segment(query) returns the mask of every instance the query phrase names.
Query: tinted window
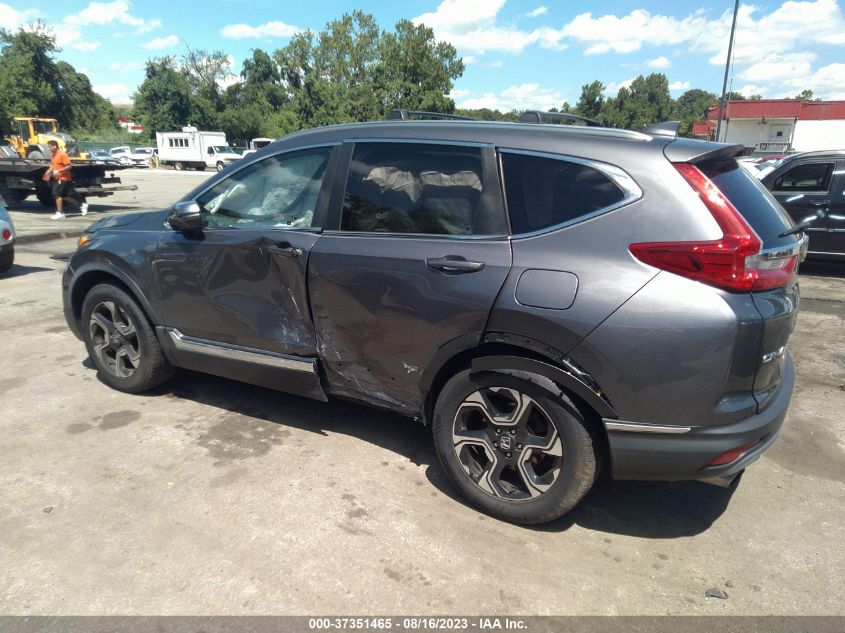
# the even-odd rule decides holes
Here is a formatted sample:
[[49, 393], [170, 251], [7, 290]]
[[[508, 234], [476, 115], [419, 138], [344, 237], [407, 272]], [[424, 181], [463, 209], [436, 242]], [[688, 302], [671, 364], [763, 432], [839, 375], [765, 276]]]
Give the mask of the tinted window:
[[331, 148], [321, 149], [270, 157], [252, 164], [226, 178], [204, 193], [197, 200], [203, 210], [203, 225], [210, 228], [302, 228], [311, 227], [318, 196]]
[[623, 192], [602, 172], [592, 167], [567, 160], [503, 152], [502, 157], [506, 195], [513, 234], [527, 233], [575, 220], [596, 211], [616, 204], [624, 198]]
[[829, 187], [834, 164], [829, 163], [809, 163], [796, 166], [775, 179], [772, 191], [796, 192], [827, 191]]
[[734, 160], [704, 163], [698, 166], [705, 175], [709, 177], [742, 215], [763, 241], [764, 248], [769, 248], [794, 243], [796, 236], [790, 236], [783, 238], [777, 237], [791, 227], [792, 223], [779, 203], [771, 195], [758, 179], [740, 167]]
[[504, 221], [492, 221], [483, 204], [484, 187], [481, 152], [479, 148], [411, 143], [358, 143], [354, 150], [345, 193], [341, 229], [350, 231], [458, 235], [505, 234]]

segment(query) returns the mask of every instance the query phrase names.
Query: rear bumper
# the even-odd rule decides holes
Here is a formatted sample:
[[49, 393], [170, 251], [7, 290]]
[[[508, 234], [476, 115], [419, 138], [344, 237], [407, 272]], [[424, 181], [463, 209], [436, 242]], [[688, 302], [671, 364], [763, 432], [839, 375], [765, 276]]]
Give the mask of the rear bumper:
[[[612, 463], [612, 474], [615, 479], [642, 480], [702, 480], [725, 485], [759, 457], [776, 439], [785, 418], [794, 387], [794, 370], [791, 357], [787, 352], [784, 356], [783, 376], [777, 394], [762, 412], [733, 424], [708, 427], [702, 426], [689, 428], [621, 423], [616, 420], [604, 419]], [[753, 443], [751, 448], [729, 463], [716, 466], [706, 465], [721, 453]]]

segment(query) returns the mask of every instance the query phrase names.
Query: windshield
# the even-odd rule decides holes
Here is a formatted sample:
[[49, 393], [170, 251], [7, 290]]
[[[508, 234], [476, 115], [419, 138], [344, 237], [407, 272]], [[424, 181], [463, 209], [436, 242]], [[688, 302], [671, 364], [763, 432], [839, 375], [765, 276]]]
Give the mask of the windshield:
[[226, 146], [213, 146], [213, 150], [217, 153], [229, 153], [233, 154], [235, 153], [230, 147]]
[[56, 124], [52, 121], [32, 121], [33, 129], [36, 134], [51, 134], [55, 132], [54, 125]]

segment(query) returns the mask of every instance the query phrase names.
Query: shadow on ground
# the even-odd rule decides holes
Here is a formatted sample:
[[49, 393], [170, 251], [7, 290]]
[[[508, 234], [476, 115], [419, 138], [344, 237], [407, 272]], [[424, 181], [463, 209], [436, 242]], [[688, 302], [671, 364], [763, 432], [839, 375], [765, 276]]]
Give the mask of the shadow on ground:
[[[430, 429], [399, 415], [335, 399], [324, 403], [195, 372], [180, 370], [168, 384], [149, 393], [146, 397], [184, 398], [236, 414], [227, 417], [226, 424], [249, 425], [258, 420], [320, 434], [343, 433], [373, 444], [403, 456], [416, 465], [426, 467], [426, 477], [433, 486], [457, 503], [467, 503], [457, 493], [442, 471], [433, 447]], [[601, 479], [582, 503], [571, 513], [552, 523], [527, 529], [558, 532], [568, 530], [573, 524], [596, 531], [656, 539], [667, 539], [695, 535], [708, 529], [726, 509], [734, 489], [720, 488], [697, 482], [620, 482]], [[215, 442], [243, 442], [244, 435], [233, 428], [231, 432], [216, 434]], [[240, 460], [250, 455], [249, 451], [235, 445], [217, 448]], [[249, 441], [257, 441], [253, 433]]]
[[20, 277], [32, 273], [50, 271], [53, 269], [35, 266], [27, 266], [15, 264], [6, 272], [2, 274], [2, 278]]

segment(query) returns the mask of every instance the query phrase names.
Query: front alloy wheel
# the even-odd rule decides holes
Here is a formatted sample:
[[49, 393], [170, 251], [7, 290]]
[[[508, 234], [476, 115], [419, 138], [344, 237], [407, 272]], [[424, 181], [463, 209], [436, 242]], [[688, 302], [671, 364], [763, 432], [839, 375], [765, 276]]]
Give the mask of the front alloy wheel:
[[136, 327], [125, 310], [113, 301], [103, 301], [94, 306], [89, 318], [89, 333], [96, 359], [111, 373], [119, 378], [130, 378], [139, 367], [141, 356], [140, 344]]
[[93, 286], [86, 295], [82, 304], [80, 325], [89, 355], [103, 381], [116, 389], [131, 393], [140, 393], [161, 384], [172, 376], [174, 369], [164, 355], [152, 326], [134, 298], [129, 296], [123, 289], [108, 283]]

